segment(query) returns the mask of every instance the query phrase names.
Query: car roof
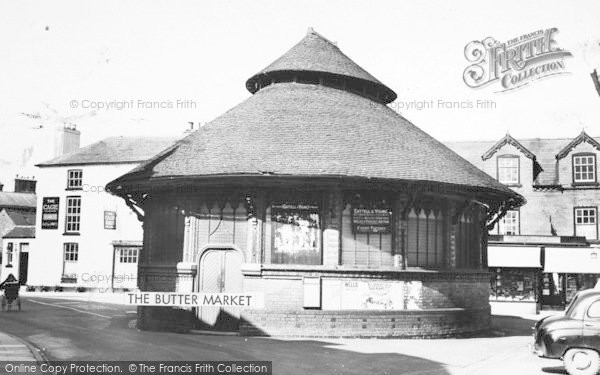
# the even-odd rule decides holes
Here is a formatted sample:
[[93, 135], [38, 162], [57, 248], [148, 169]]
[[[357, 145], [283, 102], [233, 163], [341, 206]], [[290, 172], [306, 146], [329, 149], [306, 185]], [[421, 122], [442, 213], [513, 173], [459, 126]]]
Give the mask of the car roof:
[[580, 291], [578, 294], [580, 299], [585, 298], [589, 298], [593, 297], [600, 296], [600, 289], [588, 289], [586, 290]]

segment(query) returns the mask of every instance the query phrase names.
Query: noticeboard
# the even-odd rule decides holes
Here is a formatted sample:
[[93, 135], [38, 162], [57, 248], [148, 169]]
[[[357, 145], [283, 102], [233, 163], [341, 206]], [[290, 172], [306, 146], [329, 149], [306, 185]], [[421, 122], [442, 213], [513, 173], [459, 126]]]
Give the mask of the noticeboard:
[[58, 229], [59, 203], [59, 197], [43, 197], [42, 204], [41, 229]]
[[352, 227], [354, 233], [391, 233], [391, 221], [392, 213], [391, 209], [381, 208], [352, 208]]

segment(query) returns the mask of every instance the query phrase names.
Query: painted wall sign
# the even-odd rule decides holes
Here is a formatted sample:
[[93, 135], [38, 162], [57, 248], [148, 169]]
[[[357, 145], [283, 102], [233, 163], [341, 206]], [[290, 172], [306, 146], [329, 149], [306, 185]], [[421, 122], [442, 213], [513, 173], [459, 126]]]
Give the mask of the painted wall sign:
[[59, 197], [43, 197], [42, 204], [42, 218], [41, 229], [58, 229], [59, 203]]
[[352, 227], [354, 233], [391, 233], [391, 219], [392, 213], [390, 209], [370, 208], [352, 208]]

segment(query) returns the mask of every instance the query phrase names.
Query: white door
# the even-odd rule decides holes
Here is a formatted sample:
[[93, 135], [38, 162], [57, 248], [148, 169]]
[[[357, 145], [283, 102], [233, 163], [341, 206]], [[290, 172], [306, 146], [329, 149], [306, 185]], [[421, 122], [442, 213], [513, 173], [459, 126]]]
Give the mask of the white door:
[[[199, 274], [199, 291], [205, 293], [236, 293], [242, 291], [242, 282], [241, 265], [243, 261], [240, 253], [232, 249], [212, 249], [204, 252], [200, 261]], [[201, 328], [224, 330], [230, 331], [239, 329], [239, 323], [240, 309], [235, 307], [202, 307], [198, 309], [198, 317], [201, 323]]]

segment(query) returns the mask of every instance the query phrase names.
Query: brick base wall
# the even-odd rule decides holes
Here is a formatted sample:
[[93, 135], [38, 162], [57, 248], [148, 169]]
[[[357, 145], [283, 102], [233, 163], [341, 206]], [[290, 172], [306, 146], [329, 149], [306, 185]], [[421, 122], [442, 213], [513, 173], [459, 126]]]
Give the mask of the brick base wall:
[[436, 338], [469, 335], [488, 330], [490, 326], [490, 310], [489, 306], [478, 309], [464, 309], [460, 308], [405, 311], [324, 311], [318, 310], [286, 311], [247, 310], [241, 314], [240, 335], [247, 336], [335, 337], [357, 337], [366, 338], [370, 337], [389, 338]]

